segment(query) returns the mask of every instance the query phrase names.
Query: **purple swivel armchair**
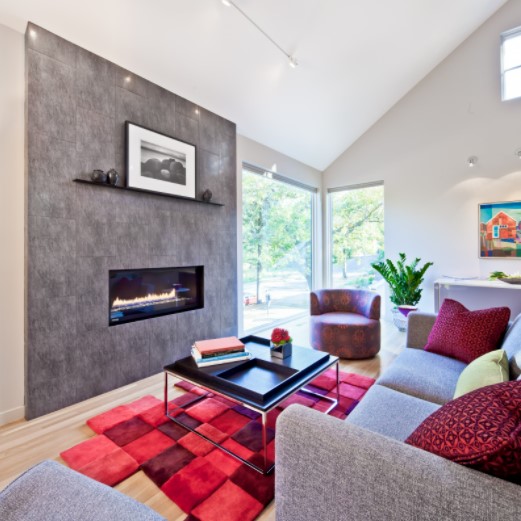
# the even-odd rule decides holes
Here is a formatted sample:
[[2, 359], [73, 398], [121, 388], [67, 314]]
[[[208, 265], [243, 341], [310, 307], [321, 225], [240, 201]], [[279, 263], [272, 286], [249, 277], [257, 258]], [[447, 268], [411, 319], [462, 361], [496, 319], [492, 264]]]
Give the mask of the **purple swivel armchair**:
[[377, 293], [366, 290], [344, 289], [325, 289], [315, 291], [310, 293], [311, 317], [311, 344], [314, 349], [324, 351], [341, 358], [354, 359], [372, 358], [380, 351], [380, 312], [381, 298]]

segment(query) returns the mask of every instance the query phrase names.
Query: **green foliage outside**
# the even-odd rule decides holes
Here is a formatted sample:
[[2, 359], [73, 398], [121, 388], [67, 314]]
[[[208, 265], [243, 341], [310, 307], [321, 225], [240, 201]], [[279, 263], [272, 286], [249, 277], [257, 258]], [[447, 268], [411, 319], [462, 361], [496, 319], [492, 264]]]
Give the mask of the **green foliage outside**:
[[[349, 273], [348, 264], [351, 259], [363, 257], [374, 256], [378, 259], [382, 259], [384, 254], [384, 225], [383, 186], [376, 186], [332, 193], [332, 243], [333, 265], [341, 266], [342, 278], [346, 279]], [[359, 276], [352, 283], [357, 287], [366, 287], [373, 283], [375, 273], [369, 272]]]
[[425, 273], [429, 267], [433, 265], [432, 261], [426, 263], [421, 267], [417, 267], [421, 259], [417, 258], [409, 265], [406, 264], [406, 255], [403, 253], [399, 253], [399, 260], [394, 264], [392, 260], [388, 259], [380, 262], [372, 263], [372, 267], [382, 276], [389, 285], [391, 290], [390, 301], [396, 305], [415, 305], [420, 301], [422, 290], [419, 285], [423, 282]]
[[243, 257], [245, 281], [256, 281], [256, 299], [261, 300], [260, 286], [263, 275], [269, 272], [291, 270], [300, 272], [306, 280], [310, 289], [312, 276], [311, 249], [311, 194], [280, 182], [244, 171], [243, 178]]
[[354, 280], [353, 285], [357, 288], [366, 288], [370, 287], [373, 283], [375, 279], [375, 274], [373, 273], [368, 273], [357, 276]]

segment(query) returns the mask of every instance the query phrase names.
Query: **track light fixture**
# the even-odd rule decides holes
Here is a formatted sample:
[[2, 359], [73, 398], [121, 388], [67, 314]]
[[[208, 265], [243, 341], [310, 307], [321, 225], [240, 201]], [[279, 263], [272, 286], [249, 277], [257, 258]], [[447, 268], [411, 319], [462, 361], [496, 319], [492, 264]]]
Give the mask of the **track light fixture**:
[[298, 62], [296, 58], [292, 55], [287, 52], [269, 35], [251, 18], [232, 0], [221, 0], [224, 5], [229, 7], [233, 7], [247, 20], [275, 46], [279, 51], [283, 53], [288, 60], [288, 64], [291, 68], [295, 68], [298, 66]]
[[291, 56], [289, 56], [289, 66], [292, 68], [296, 68], [298, 66], [298, 62], [295, 57]]

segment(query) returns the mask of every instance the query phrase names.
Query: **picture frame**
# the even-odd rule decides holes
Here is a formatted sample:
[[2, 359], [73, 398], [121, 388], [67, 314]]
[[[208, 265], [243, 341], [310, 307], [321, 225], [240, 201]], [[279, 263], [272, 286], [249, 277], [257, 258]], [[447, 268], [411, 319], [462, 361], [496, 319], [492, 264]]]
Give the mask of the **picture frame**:
[[479, 231], [479, 257], [485, 259], [508, 259], [521, 260], [521, 201], [504, 201], [506, 202], [480, 203], [478, 207]]
[[152, 192], [187, 198], [195, 199], [196, 189], [196, 146], [173, 137], [155, 131], [126, 120], [125, 124], [126, 144], [126, 186]]

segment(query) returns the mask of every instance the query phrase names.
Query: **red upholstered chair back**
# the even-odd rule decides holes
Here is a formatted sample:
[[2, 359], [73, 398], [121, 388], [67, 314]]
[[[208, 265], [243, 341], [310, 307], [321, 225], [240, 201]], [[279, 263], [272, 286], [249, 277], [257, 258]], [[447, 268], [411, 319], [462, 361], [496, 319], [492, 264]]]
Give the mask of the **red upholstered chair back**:
[[324, 289], [311, 292], [310, 297], [311, 315], [320, 315], [325, 313], [342, 312], [356, 313], [364, 316], [370, 319], [376, 320], [380, 320], [380, 313], [381, 299], [380, 295], [373, 291], [354, 289]]

